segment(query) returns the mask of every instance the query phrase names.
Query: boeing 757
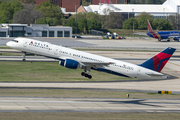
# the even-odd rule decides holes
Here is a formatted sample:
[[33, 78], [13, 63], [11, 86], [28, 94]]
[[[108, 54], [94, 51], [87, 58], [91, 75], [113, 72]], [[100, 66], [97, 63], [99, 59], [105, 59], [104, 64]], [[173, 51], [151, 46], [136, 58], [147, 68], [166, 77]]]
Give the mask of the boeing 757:
[[168, 76], [162, 73], [160, 73], [163, 68], [170, 58], [175, 51], [176, 49], [169, 47], [164, 50], [153, 57], [149, 59], [143, 63], [139, 65], [137, 65], [109, 58], [85, 52], [76, 50], [69, 48], [52, 44], [47, 42], [44, 42], [32, 39], [24, 38], [17, 38], [13, 40], [6, 43], [6, 45], [17, 50], [24, 52], [23, 61], [27, 60], [25, 58], [26, 53], [30, 53], [37, 54], [59, 60], [59, 65], [66, 67], [66, 68], [75, 69], [79, 68], [84, 70], [85, 71], [80, 74], [90, 79], [93, 77], [90, 74], [90, 70], [93, 69], [93, 70], [102, 71], [113, 74], [126, 77], [144, 79], [163, 79], [168, 78]]
[[171, 37], [174, 41], [179, 41], [180, 37], [180, 32], [176, 31], [164, 31], [154, 32], [148, 19], [147, 18], [147, 23], [148, 31], [147, 35], [150, 37], [157, 39], [159, 40], [157, 41], [160, 41], [164, 39], [167, 39], [165, 40], [170, 41]]

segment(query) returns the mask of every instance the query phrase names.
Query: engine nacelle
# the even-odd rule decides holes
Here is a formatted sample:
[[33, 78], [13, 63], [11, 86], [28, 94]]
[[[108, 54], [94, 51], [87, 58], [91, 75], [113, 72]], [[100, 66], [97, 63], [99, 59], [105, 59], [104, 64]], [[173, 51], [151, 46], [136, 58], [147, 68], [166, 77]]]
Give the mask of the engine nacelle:
[[73, 69], [82, 68], [82, 65], [78, 62], [74, 60], [70, 59], [66, 59], [65, 61], [59, 61], [59, 65], [63, 66], [67, 68]]
[[59, 61], [59, 65], [64, 66], [64, 62], [66, 61]]

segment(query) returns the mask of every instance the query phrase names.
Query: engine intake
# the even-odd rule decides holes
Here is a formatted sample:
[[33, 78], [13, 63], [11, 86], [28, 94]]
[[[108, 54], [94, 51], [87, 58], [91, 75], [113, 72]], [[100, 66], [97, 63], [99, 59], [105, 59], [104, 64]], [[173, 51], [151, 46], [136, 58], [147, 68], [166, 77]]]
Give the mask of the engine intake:
[[74, 69], [81, 68], [82, 67], [80, 63], [79, 65], [79, 62], [76, 61], [71, 59], [67, 59], [64, 61], [59, 61], [59, 65], [63, 66], [67, 68]]

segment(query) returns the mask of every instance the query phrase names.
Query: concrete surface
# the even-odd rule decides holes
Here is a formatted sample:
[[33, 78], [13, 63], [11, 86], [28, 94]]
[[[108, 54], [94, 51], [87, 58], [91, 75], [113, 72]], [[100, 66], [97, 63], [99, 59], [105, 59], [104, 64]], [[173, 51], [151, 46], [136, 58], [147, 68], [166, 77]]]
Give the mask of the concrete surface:
[[[57, 45], [61, 45], [70, 47], [91, 48], [96, 48], [121, 49], [126, 49], [135, 50], [133, 49], [142, 50], [162, 50], [168, 47], [173, 47], [180, 51], [180, 42], [158, 42], [158, 41], [154, 39], [142, 40], [141, 39], [137, 40], [131, 40], [127, 39], [119, 40], [112, 40], [94, 39], [81, 39], [63, 38], [31, 38], [38, 40], [52, 43]], [[0, 46], [6, 46], [6, 42], [10, 41], [11, 40], [15, 38], [0, 38]]]
[[180, 113], [180, 100], [168, 100], [148, 99], [118, 99], [98, 98], [44, 98], [24, 97], [0, 97], [0, 112], [41, 112], [45, 111], [52, 112], [175, 112]]

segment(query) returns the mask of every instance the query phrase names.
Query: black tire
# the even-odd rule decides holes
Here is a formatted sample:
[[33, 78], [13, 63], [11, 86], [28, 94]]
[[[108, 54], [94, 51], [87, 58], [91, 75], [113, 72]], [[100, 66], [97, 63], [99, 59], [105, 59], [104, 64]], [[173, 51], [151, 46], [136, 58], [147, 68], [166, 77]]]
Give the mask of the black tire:
[[83, 72], [80, 74], [83, 76], [85, 76], [85, 73]]
[[90, 75], [86, 74], [85, 73], [85, 77], [88, 77]]
[[91, 79], [93, 77], [90, 75], [88, 75], [88, 78]]

